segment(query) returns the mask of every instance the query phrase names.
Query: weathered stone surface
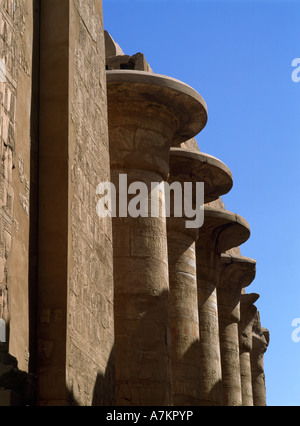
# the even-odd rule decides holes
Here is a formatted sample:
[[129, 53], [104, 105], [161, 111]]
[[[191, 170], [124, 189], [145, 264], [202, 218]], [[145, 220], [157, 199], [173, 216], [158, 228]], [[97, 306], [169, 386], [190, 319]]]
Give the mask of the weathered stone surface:
[[117, 70], [124, 69], [140, 71], [153, 72], [150, 66], [146, 60], [144, 54], [139, 52], [131, 56], [129, 55], [125, 55], [120, 47], [113, 39], [110, 34], [106, 31], [104, 31], [105, 40], [106, 62], [106, 70]]
[[221, 257], [221, 268], [218, 289], [217, 287], [220, 336], [222, 371], [223, 395], [223, 405], [228, 406], [242, 406], [242, 395], [239, 352], [239, 340], [238, 325], [240, 321], [240, 301], [242, 289], [250, 285], [255, 278], [256, 264], [255, 260], [239, 256], [234, 256], [224, 253]]
[[197, 142], [196, 138], [192, 138], [188, 140], [184, 142], [183, 141], [180, 145], [180, 148], [189, 150], [195, 152], [201, 152]]
[[[170, 339], [169, 330], [169, 284], [167, 254], [166, 221], [162, 218], [114, 218], [113, 221], [115, 306], [115, 345], [117, 405], [171, 405], [171, 377], [169, 343]], [[160, 174], [133, 170], [127, 170], [130, 183], [132, 177], [147, 184], [149, 188], [153, 179], [161, 179]], [[112, 181], [117, 183], [120, 170], [112, 170]]]
[[[158, 218], [114, 218], [113, 223], [114, 247], [121, 247], [123, 241], [121, 229], [129, 228], [130, 245], [126, 244], [123, 250], [114, 251], [115, 295], [115, 328], [117, 405], [172, 405], [170, 352], [169, 289], [167, 238], [166, 221], [161, 212]], [[206, 116], [205, 104], [201, 97], [192, 89], [179, 81], [148, 73], [108, 71], [108, 108], [110, 147], [112, 174], [113, 181], [118, 188], [119, 173], [127, 173], [129, 182], [141, 181], [146, 184], [150, 194], [151, 182], [162, 182], [169, 175], [169, 149], [175, 139], [182, 139], [184, 135], [193, 136], [204, 126], [204, 121], [192, 121], [197, 118]]]
[[114, 358], [114, 312], [112, 230], [111, 218], [99, 218], [96, 211], [97, 199], [96, 190], [99, 183], [111, 180], [110, 173], [105, 65], [105, 55], [102, 10], [102, 0], [74, 0], [70, 7], [70, 88], [69, 99], [70, 117], [69, 162], [69, 198], [70, 202], [69, 223], [70, 229], [69, 242], [68, 337], [67, 378], [67, 388], [73, 403], [79, 405], [115, 405]]
[[111, 57], [119, 56], [123, 56], [125, 54], [124, 53], [120, 47], [115, 41], [109, 33], [105, 30], [104, 29], [105, 48], [105, 52], [106, 58]]
[[31, 128], [34, 113], [33, 106], [33, 85], [32, 74], [34, 67], [32, 58], [34, 49], [34, 1], [26, 0], [15, 2], [0, 0], [0, 59], [5, 62], [6, 70], [6, 80], [0, 83], [0, 147], [1, 153], [0, 216], [0, 316], [6, 321], [8, 329], [7, 338], [9, 338], [9, 351], [18, 358], [20, 367], [27, 371], [29, 367], [29, 310], [28, 277], [30, 265], [29, 252], [29, 239], [30, 229], [29, 206], [31, 183], [31, 150], [34, 145], [35, 132]]
[[186, 406], [200, 405], [200, 379], [199, 348], [199, 319], [197, 297], [197, 283], [196, 264], [195, 241], [197, 237], [197, 233], [188, 232], [184, 233], [180, 227], [172, 226], [172, 218], [168, 218], [168, 252], [169, 266], [170, 300], [171, 342], [173, 398], [173, 405]]
[[[172, 365], [173, 401], [174, 405], [200, 405], [201, 401], [200, 382], [200, 364], [199, 347], [200, 343], [196, 261], [196, 243], [198, 236], [199, 229], [187, 229], [185, 223], [185, 217], [177, 218], [173, 217], [167, 218], [170, 292], [170, 308], [172, 351]], [[232, 185], [232, 176], [228, 168], [220, 160], [212, 159], [205, 154], [180, 148], [171, 148], [170, 157], [170, 172], [169, 183], [178, 182], [183, 186], [186, 182], [204, 182], [205, 192], [203, 201], [207, 202], [217, 198], [230, 190]]]
[[242, 402], [243, 406], [253, 406], [253, 391], [252, 384], [251, 361], [250, 355], [252, 350], [252, 332], [255, 316], [257, 312], [257, 307], [253, 304], [259, 299], [259, 295], [255, 293], [249, 294], [242, 294], [240, 302], [240, 313], [239, 332], [240, 354], [241, 385], [242, 389]]
[[0, 406], [17, 406], [34, 405], [35, 401], [35, 392], [36, 388], [35, 377], [19, 369], [17, 359], [12, 356], [8, 353], [7, 345], [0, 343]]
[[202, 152], [194, 152], [188, 149], [176, 148], [171, 148], [170, 155], [170, 168], [172, 177], [172, 181], [189, 182], [204, 182], [204, 197], [205, 203], [209, 203], [217, 199], [222, 195], [227, 194], [232, 188], [233, 184], [232, 173], [226, 165], [218, 159]]
[[252, 386], [253, 390], [253, 402], [254, 406], [267, 406], [266, 395], [266, 389], [264, 367], [264, 355], [268, 347], [270, 340], [270, 335], [269, 331], [261, 326], [259, 312], [256, 312], [253, 324], [252, 333], [252, 340], [251, 363]]
[[[6, 66], [5, 81], [0, 82], [0, 315], [1, 339], [7, 343], [0, 345], [0, 406], [41, 405], [157, 405], [240, 405], [240, 393], [242, 389], [242, 405], [266, 405], [263, 355], [269, 342], [269, 332], [261, 327], [254, 303], [258, 295], [246, 295], [244, 287], [255, 277], [240, 269], [244, 261], [239, 248], [250, 236], [249, 224], [239, 216], [227, 211], [220, 196], [229, 192], [233, 185], [231, 171], [218, 159], [200, 151], [195, 137], [207, 123], [207, 108], [203, 99], [194, 89], [175, 79], [153, 73], [143, 53], [128, 56], [103, 28], [101, 0], [15, 0], [0, 0], [0, 72], [3, 79], [3, 58]], [[199, 229], [186, 229], [185, 218], [172, 217], [166, 220], [162, 210], [165, 200], [162, 191], [158, 199], [158, 217], [121, 217], [113, 219], [97, 217], [98, 184], [112, 181], [118, 187], [120, 173], [127, 174], [128, 184], [140, 181], [149, 191], [153, 182], [205, 182], [205, 224]], [[151, 199], [147, 195], [144, 203], [152, 208]], [[242, 372], [239, 384], [238, 363]]]
[[[126, 166], [137, 167], [147, 161], [147, 148], [154, 156], [157, 150], [157, 163], [161, 163], [160, 157], [164, 158], [169, 156], [169, 149], [171, 145], [176, 145], [197, 134], [205, 127], [207, 120], [207, 108], [202, 96], [189, 86], [173, 78], [145, 72], [116, 70], [117, 71], [107, 71], [108, 91], [108, 105], [109, 119], [114, 129], [114, 133], [109, 137], [119, 138], [120, 142], [112, 145], [114, 150], [111, 154], [111, 159], [114, 167], [122, 167]], [[135, 155], [128, 158], [128, 150], [127, 146], [136, 143], [137, 147]], [[129, 128], [138, 128], [139, 132], [135, 135]], [[155, 131], [155, 145], [150, 144], [154, 135]], [[141, 111], [139, 115], [134, 114], [137, 109]], [[112, 107], [115, 114], [109, 114]], [[147, 123], [142, 124], [142, 116]], [[165, 175], [166, 170], [160, 170]], [[118, 135], [123, 134], [123, 139]], [[123, 115], [126, 110], [126, 116]], [[152, 133], [150, 138], [150, 129]]]
[[255, 278], [256, 274], [256, 260], [242, 256], [233, 256], [228, 254], [228, 252], [221, 255], [221, 268], [218, 289], [218, 295], [220, 296], [219, 305], [220, 311], [224, 317], [237, 323], [240, 323], [240, 301], [242, 289], [249, 286]]
[[105, 400], [114, 401], [113, 372], [113, 342], [114, 336], [113, 315], [112, 235], [110, 218], [100, 221], [96, 212], [97, 197], [96, 189], [99, 182], [110, 180], [107, 122], [104, 37], [102, 23], [102, 4], [99, 0], [61, 2], [57, 0], [42, 1], [41, 16], [40, 101], [40, 141], [39, 248], [38, 345], [39, 405], [63, 405], [67, 403], [83, 405], [99, 404]]
[[[38, 245], [39, 249], [38, 258], [38, 323], [37, 327], [38, 377], [38, 405], [60, 405], [66, 403], [66, 357], [67, 305], [67, 269], [68, 189], [68, 59], [69, 17], [69, 2], [60, 3], [54, 0], [41, 3], [40, 76], [40, 101], [39, 186], [39, 214]], [[54, 321], [53, 311], [60, 311], [61, 321]], [[59, 216], [57, 209], [59, 205]]]
[[208, 405], [221, 406], [223, 401], [222, 392], [222, 376], [218, 314], [217, 287], [219, 280], [221, 254], [231, 248], [236, 247], [246, 242], [250, 235], [250, 231], [248, 223], [241, 217], [233, 213], [214, 208], [210, 206], [205, 206], [205, 213], [204, 224], [199, 231], [199, 237], [197, 243], [197, 266], [198, 298], [200, 333], [201, 378], [201, 405]]

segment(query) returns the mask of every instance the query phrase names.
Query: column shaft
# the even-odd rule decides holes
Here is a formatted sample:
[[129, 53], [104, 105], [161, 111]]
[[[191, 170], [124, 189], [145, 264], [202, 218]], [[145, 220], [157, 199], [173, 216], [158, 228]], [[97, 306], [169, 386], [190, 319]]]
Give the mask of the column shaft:
[[222, 376], [220, 352], [219, 329], [218, 317], [217, 294], [216, 286], [218, 281], [220, 257], [213, 250], [209, 250], [209, 243], [205, 244], [205, 239], [197, 247], [197, 271], [198, 293], [199, 322], [200, 326], [200, 355], [201, 369], [200, 373], [201, 377], [201, 406], [222, 406]]
[[254, 406], [267, 406], [266, 397], [266, 390], [264, 368], [264, 355], [267, 350], [268, 344], [269, 346], [270, 336], [269, 331], [266, 329], [261, 327], [259, 312], [257, 312], [255, 317], [254, 322], [252, 333], [252, 337], [253, 347], [251, 353], [251, 364], [252, 378], [253, 398]]
[[171, 330], [172, 352], [173, 404], [180, 406], [197, 406], [200, 402], [200, 362], [198, 350], [199, 350], [199, 324], [197, 290], [196, 263], [195, 246], [195, 238], [183, 232], [177, 232], [173, 229], [168, 229], [168, 249], [170, 284], [170, 312]]
[[265, 378], [265, 374], [256, 370], [252, 369], [252, 380], [253, 396], [254, 406], [266, 406], [266, 395]]
[[[168, 219], [168, 245], [170, 280], [170, 304], [171, 324], [173, 389], [174, 405], [201, 405], [201, 376], [200, 339], [196, 261], [196, 244], [199, 234], [199, 229], [187, 229], [185, 218], [172, 217]], [[219, 160], [197, 151], [187, 149], [187, 144], [185, 149], [172, 148], [170, 158], [170, 172], [169, 183], [180, 182], [183, 187], [186, 182], [191, 182], [194, 188], [193, 195], [193, 205], [196, 206], [198, 195], [195, 190], [198, 182], [204, 182], [204, 203], [217, 199], [219, 195], [228, 192], [232, 186], [232, 176], [230, 170]], [[215, 282], [216, 274], [210, 278]], [[205, 306], [202, 313], [205, 316]]]
[[239, 350], [238, 323], [232, 322], [227, 323], [223, 320], [220, 320], [220, 340], [221, 352], [222, 370], [223, 392], [223, 405], [228, 406], [242, 406], [241, 382], [240, 373]]
[[242, 405], [245, 406], [253, 406], [253, 401], [252, 382], [251, 367], [250, 352], [246, 351], [241, 351], [240, 354], [240, 366], [241, 378], [242, 400]]
[[231, 254], [227, 253], [221, 256], [221, 265], [220, 281], [218, 287], [218, 292], [220, 333], [221, 355], [223, 379], [223, 401], [225, 406], [242, 406], [242, 392], [239, 349], [240, 344], [239, 337], [239, 325], [241, 318], [241, 297], [242, 289], [250, 285], [255, 278], [256, 270], [256, 264], [255, 260], [241, 256], [239, 250], [234, 255], [233, 251]]
[[257, 310], [254, 304], [259, 297], [259, 295], [254, 293], [252, 294], [241, 294], [240, 311], [239, 334], [240, 365], [242, 397], [242, 406], [253, 406], [253, 396], [252, 379], [251, 362], [252, 340], [252, 333], [253, 323]]
[[[115, 343], [116, 367], [117, 405], [172, 405], [170, 352], [169, 305], [169, 286], [167, 236], [165, 213], [161, 210], [154, 215], [151, 208], [151, 218], [149, 212], [142, 214], [133, 214], [130, 210], [135, 200], [131, 199], [128, 205], [128, 218], [117, 212], [113, 225], [115, 296]], [[147, 72], [119, 70], [107, 72], [108, 108], [111, 168], [113, 184], [118, 187], [119, 173], [128, 174], [128, 183], [141, 184], [146, 188], [146, 194], [141, 190], [141, 204], [148, 204], [153, 183], [162, 184], [167, 178], [170, 172], [169, 161], [171, 144], [178, 144], [199, 133], [205, 125], [207, 120], [206, 106], [201, 96], [189, 86], [177, 80]], [[160, 201], [164, 204], [165, 195], [162, 191]], [[124, 196], [123, 189], [118, 195]]]
[[211, 205], [206, 205], [205, 210], [204, 223], [199, 232], [199, 237], [197, 243], [197, 273], [198, 289], [200, 336], [201, 376], [201, 405], [223, 405], [222, 375], [220, 345], [218, 300], [217, 289], [219, 283], [221, 268], [221, 254], [232, 248], [244, 243], [250, 237], [250, 229], [248, 224], [244, 219], [237, 215], [219, 208], [215, 208]]
[[[133, 218], [129, 216], [125, 218], [117, 217], [113, 219], [114, 271], [115, 299], [115, 348], [116, 370], [117, 405], [171, 405], [171, 372], [169, 348], [170, 344], [169, 327], [169, 286], [166, 220], [162, 217], [155, 218], [147, 217]], [[128, 175], [128, 181], [137, 181], [146, 183], [150, 193], [151, 182], [158, 182], [162, 180], [161, 176], [156, 173], [142, 170], [129, 170]], [[112, 182], [118, 187], [119, 174], [125, 170], [112, 170]]]

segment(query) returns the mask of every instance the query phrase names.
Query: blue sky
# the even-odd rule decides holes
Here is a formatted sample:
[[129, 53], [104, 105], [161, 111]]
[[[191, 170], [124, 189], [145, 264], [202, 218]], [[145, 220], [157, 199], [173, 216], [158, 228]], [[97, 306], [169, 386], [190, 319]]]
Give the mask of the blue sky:
[[179, 79], [195, 88], [204, 98], [208, 106], [208, 122], [206, 128], [196, 137], [201, 150], [222, 160], [233, 172], [234, 186], [230, 193], [222, 197], [227, 209], [243, 216], [251, 225], [251, 238], [241, 248], [242, 254], [257, 260], [257, 277], [247, 291], [260, 293], [261, 297], [256, 304], [260, 312], [262, 325], [270, 330], [271, 338], [269, 349], [265, 356], [265, 367], [267, 391], [267, 402], [269, 406], [300, 406], [300, 343], [292, 341], [292, 321], [300, 316], [300, 196], [299, 192], [300, 176], [300, 83], [292, 81], [292, 60], [300, 57], [300, 1], [278, 0], [103, 0], [104, 25], [126, 54], [144, 53], [154, 72]]

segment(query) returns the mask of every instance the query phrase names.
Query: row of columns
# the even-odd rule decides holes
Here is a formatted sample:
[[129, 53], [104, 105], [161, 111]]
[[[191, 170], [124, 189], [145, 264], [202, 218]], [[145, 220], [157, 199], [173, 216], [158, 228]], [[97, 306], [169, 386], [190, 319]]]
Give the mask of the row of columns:
[[[178, 405], [202, 406], [213, 405], [265, 405], [265, 393], [262, 389], [262, 378], [261, 364], [253, 359], [257, 353], [248, 342], [263, 340], [256, 320], [256, 332], [252, 340], [252, 330], [255, 319], [249, 312], [255, 310], [253, 303], [256, 296], [243, 294], [244, 288], [253, 281], [255, 274], [255, 260], [226, 254], [229, 250], [246, 242], [250, 236], [249, 224], [239, 215], [217, 208], [213, 202], [232, 188], [232, 176], [230, 170], [219, 160], [209, 155], [180, 147], [182, 143], [200, 133], [207, 121], [207, 107], [201, 96], [189, 86], [177, 80], [147, 72], [119, 71], [107, 71], [108, 112], [112, 181], [117, 189], [117, 199], [121, 200], [131, 183], [141, 182], [147, 186], [149, 197], [146, 202], [150, 210], [152, 184], [166, 182], [193, 183], [204, 182], [204, 224], [198, 228], [186, 228], [186, 216], [178, 217], [173, 210], [170, 217], [165, 217], [161, 208], [157, 217], [130, 217], [117, 205], [117, 215], [113, 219], [115, 338], [116, 383], [117, 405], [161, 406]], [[127, 175], [127, 188], [119, 188], [119, 176]], [[160, 207], [164, 206], [164, 194], [160, 192]]]

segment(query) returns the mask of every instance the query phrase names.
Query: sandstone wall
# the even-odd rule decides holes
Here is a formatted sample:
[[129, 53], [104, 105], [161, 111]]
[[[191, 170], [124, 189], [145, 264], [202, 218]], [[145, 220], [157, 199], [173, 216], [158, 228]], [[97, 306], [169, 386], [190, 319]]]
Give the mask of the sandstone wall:
[[33, 60], [33, 53], [35, 46], [33, 41], [34, 29], [35, 0], [0, 0], [0, 59], [5, 60], [6, 70], [6, 82], [0, 82], [0, 148], [1, 152], [0, 207], [0, 317], [4, 318], [8, 325], [9, 349], [10, 353], [16, 357], [20, 368], [25, 371], [29, 370], [30, 354], [30, 338], [29, 324], [31, 320], [29, 312], [29, 297], [35, 282], [29, 282], [30, 269], [29, 252], [31, 250], [29, 240], [31, 216], [30, 200], [31, 196], [31, 190], [34, 185], [34, 166], [31, 174], [32, 151], [36, 148], [36, 132], [32, 130], [33, 123], [36, 119], [35, 86], [32, 79], [36, 64]]
[[110, 167], [107, 125], [106, 84], [104, 41], [101, 0], [74, 0], [70, 5], [71, 16], [70, 29], [70, 68], [75, 71], [70, 76], [70, 146], [69, 150], [70, 162], [70, 184], [69, 261], [69, 305], [68, 342], [69, 347], [68, 366], [68, 386], [74, 397], [75, 402], [85, 405], [97, 404], [106, 405], [114, 403], [114, 382], [113, 341], [114, 337], [113, 306], [113, 266], [111, 220], [98, 218], [96, 211], [97, 198], [96, 189], [99, 183], [110, 181]]
[[40, 110], [39, 185], [39, 275], [38, 304], [39, 308], [38, 343], [39, 405], [63, 405], [67, 403], [85, 405], [102, 402], [103, 394], [113, 402], [112, 388], [113, 374], [111, 370], [113, 342], [113, 288], [111, 220], [100, 220], [96, 213], [97, 196], [96, 189], [99, 182], [110, 180], [109, 167], [106, 98], [105, 53], [102, 17], [102, 2], [98, 0], [48, 0], [41, 4]]

